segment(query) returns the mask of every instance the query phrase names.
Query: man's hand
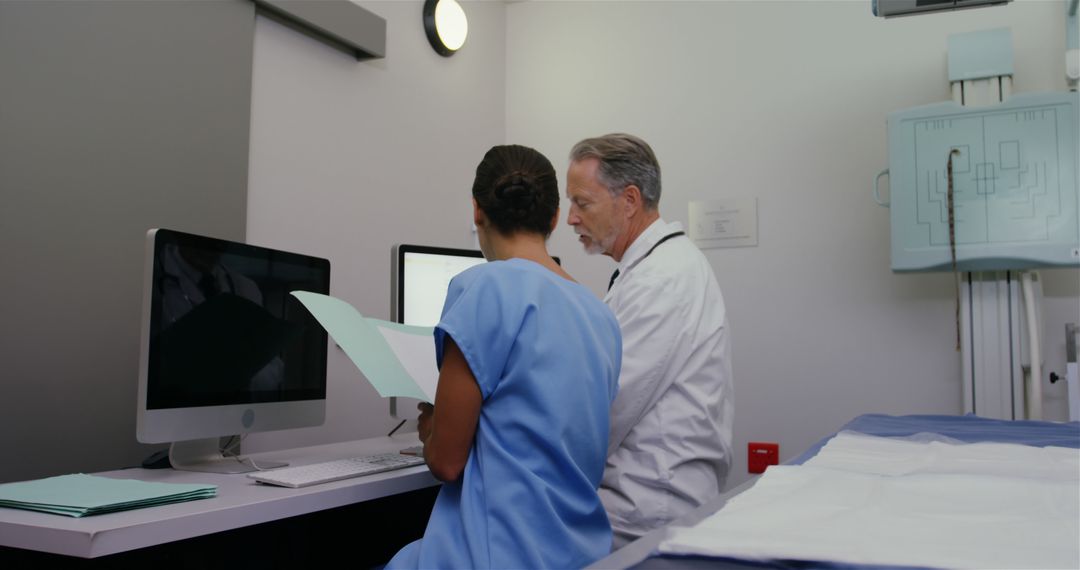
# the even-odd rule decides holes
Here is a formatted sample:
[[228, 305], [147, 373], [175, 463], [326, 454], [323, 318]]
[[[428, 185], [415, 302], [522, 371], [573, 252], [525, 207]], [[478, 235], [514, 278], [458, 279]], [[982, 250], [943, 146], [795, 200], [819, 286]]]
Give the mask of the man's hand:
[[431, 435], [432, 427], [432, 422], [434, 407], [430, 403], [420, 402], [417, 407], [420, 412], [418, 419], [418, 436], [421, 442], [426, 444]]

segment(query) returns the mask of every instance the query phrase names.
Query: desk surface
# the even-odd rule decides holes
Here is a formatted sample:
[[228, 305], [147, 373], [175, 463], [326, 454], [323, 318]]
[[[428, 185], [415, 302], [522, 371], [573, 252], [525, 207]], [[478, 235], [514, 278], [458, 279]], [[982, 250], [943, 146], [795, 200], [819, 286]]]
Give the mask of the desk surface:
[[[83, 518], [75, 518], [0, 507], [0, 545], [85, 558], [92, 558], [224, 531], [352, 504], [433, 486], [439, 484], [424, 465], [297, 489], [260, 485], [243, 474], [232, 475], [176, 471], [171, 469], [149, 470], [138, 468], [106, 472], [95, 475], [157, 482], [213, 484], [217, 486], [217, 496], [213, 498]], [[391, 452], [415, 445], [415, 433], [394, 436], [253, 454], [254, 459], [288, 461], [292, 466], [363, 455]]]

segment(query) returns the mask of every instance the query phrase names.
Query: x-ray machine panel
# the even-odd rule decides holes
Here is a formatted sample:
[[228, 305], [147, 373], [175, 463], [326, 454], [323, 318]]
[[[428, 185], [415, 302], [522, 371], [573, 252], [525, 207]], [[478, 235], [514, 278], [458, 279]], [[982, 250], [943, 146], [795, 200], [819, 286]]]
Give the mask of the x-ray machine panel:
[[1078, 94], [1074, 92], [1017, 94], [1004, 103], [986, 107], [965, 107], [949, 101], [890, 113], [888, 121], [893, 271], [951, 271], [947, 160], [953, 150], [953, 230], [958, 271], [982, 271], [1080, 265], [1080, 208], [1077, 197]]

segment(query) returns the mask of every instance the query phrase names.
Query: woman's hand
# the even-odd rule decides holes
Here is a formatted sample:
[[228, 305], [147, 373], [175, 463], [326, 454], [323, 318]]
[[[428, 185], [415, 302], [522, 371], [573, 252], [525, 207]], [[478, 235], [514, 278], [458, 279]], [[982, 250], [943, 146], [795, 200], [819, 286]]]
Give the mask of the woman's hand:
[[418, 434], [420, 441], [426, 445], [431, 433], [434, 408], [430, 403], [422, 402], [416, 406], [420, 413], [418, 417]]
[[453, 482], [461, 477], [471, 451], [482, 404], [482, 394], [474, 376], [463, 354], [451, 337], [447, 336], [444, 341], [444, 355], [436, 392], [435, 406], [420, 403], [419, 435], [424, 442], [424, 458], [432, 474], [438, 479], [445, 482]]

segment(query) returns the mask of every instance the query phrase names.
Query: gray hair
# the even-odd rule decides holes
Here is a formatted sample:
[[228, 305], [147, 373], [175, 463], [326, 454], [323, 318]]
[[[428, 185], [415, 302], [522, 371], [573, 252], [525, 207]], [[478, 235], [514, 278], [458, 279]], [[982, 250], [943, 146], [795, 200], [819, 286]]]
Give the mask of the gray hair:
[[640, 190], [646, 210], [655, 210], [658, 206], [661, 193], [660, 168], [654, 152], [645, 141], [635, 136], [623, 133], [614, 133], [598, 137], [585, 139], [575, 144], [570, 153], [570, 160], [574, 162], [594, 157], [599, 160], [598, 179], [614, 195], [619, 195], [628, 185], [636, 185]]

